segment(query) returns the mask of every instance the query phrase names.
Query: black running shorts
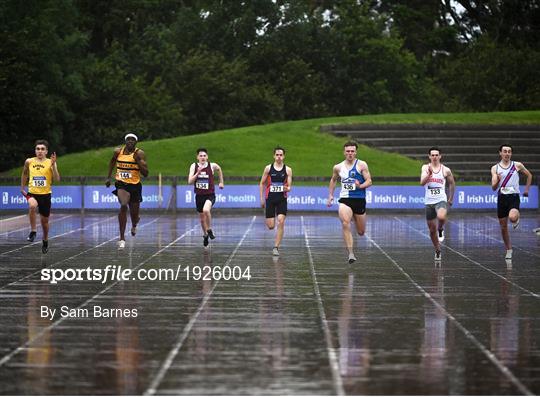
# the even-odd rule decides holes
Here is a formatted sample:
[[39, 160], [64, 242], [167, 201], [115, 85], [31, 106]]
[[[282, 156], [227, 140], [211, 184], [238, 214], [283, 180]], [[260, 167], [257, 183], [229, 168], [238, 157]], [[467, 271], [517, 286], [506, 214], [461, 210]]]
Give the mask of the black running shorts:
[[196, 204], [197, 212], [202, 213], [204, 205], [207, 200], [210, 200], [212, 204], [212, 207], [215, 203], [215, 199], [216, 200], [215, 194], [211, 194], [201, 195], [196, 194], [195, 196], [196, 200]]
[[50, 216], [51, 206], [51, 194], [38, 194], [28, 193], [27, 198], [33, 197], [37, 202], [38, 206], [38, 210], [39, 214], [45, 217], [49, 217]]
[[130, 203], [135, 203], [139, 202], [139, 203], [143, 201], [142, 196], [142, 185], [140, 182], [136, 184], [130, 184], [120, 181], [116, 181], [115, 184], [116, 189], [112, 193], [118, 196], [118, 190], [123, 190], [127, 191], [130, 195]]
[[508, 217], [511, 209], [515, 209], [519, 210], [520, 206], [520, 197], [517, 193], [515, 194], [499, 194], [497, 201], [497, 214], [499, 219]]
[[354, 214], [358, 215], [362, 215], [366, 213], [366, 202], [365, 198], [341, 198], [337, 201], [340, 203], [346, 205], [352, 209], [353, 213]]
[[268, 220], [268, 218], [274, 218], [278, 215], [287, 215], [287, 199], [284, 197], [276, 199], [266, 199], [265, 210], [265, 216]]

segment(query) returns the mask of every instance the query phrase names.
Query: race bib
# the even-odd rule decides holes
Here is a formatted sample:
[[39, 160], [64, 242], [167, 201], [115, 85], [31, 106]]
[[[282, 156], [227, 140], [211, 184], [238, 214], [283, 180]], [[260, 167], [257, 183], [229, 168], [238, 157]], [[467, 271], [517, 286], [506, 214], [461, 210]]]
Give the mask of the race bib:
[[47, 185], [47, 180], [45, 176], [34, 176], [32, 179], [32, 183], [31, 183], [33, 187], [46, 187]]
[[284, 192], [284, 185], [282, 184], [271, 184], [270, 187], [269, 191], [273, 193], [279, 193]]
[[429, 192], [431, 196], [436, 196], [441, 194], [441, 188], [429, 188]]
[[118, 171], [117, 174], [117, 179], [130, 179], [132, 177], [132, 173], [127, 171]]
[[195, 186], [197, 189], [208, 190], [209, 188], [209, 182], [199, 181], [197, 181], [195, 185]]
[[514, 187], [502, 187], [500, 190], [502, 194], [512, 194], [517, 193]]
[[356, 185], [354, 180], [349, 180], [345, 181], [342, 181], [342, 186], [343, 190], [350, 191], [356, 190]]

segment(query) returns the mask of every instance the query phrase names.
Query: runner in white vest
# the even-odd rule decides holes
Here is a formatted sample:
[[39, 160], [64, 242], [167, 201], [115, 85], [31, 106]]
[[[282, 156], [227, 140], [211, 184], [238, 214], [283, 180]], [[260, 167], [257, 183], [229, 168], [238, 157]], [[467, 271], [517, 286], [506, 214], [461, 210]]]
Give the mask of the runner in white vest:
[[491, 184], [493, 190], [498, 192], [497, 207], [497, 212], [502, 235], [506, 250], [506, 254], [505, 259], [512, 260], [512, 248], [508, 231], [508, 218], [512, 222], [514, 230], [518, 227], [520, 218], [519, 208], [520, 204], [519, 172], [525, 174], [527, 178], [526, 185], [523, 196], [527, 197], [532, 180], [532, 175], [525, 167], [522, 163], [511, 161], [512, 151], [512, 147], [507, 144], [502, 144], [499, 149], [499, 154], [502, 160], [491, 168], [492, 179]]
[[[452, 206], [455, 187], [455, 181], [451, 170], [440, 162], [441, 158], [441, 150], [435, 146], [429, 149], [429, 157], [430, 163], [422, 166], [420, 184], [425, 187], [425, 201], [426, 217], [431, 239], [435, 249], [435, 261], [441, 261], [441, 248], [440, 243], [444, 241], [444, 227], [447, 217], [448, 206]], [[448, 198], [445, 189], [447, 184], [448, 186]]]

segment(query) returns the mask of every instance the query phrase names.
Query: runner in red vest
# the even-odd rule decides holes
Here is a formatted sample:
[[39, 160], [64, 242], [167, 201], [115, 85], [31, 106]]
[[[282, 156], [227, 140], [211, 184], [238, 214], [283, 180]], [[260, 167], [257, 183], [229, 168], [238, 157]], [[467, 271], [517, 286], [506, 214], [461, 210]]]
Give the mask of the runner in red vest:
[[188, 184], [194, 184], [194, 188], [197, 212], [199, 213], [201, 225], [203, 232], [203, 245], [206, 247], [209, 243], [209, 238], [214, 240], [215, 236], [211, 228], [211, 209], [215, 202], [215, 189], [214, 176], [216, 173], [219, 177], [219, 188], [223, 189], [224, 185], [223, 178], [223, 174], [220, 166], [216, 163], [212, 163], [208, 161], [208, 154], [206, 148], [199, 148], [197, 151], [197, 163], [193, 163], [190, 168], [188, 179]]

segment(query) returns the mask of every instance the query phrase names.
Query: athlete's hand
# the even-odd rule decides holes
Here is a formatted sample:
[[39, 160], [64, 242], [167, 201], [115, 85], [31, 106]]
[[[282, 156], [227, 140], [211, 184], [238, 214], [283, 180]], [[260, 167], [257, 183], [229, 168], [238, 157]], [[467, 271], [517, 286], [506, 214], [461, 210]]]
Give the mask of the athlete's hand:
[[329, 196], [327, 202], [327, 206], [330, 207], [332, 206], [334, 198], [333, 196]]
[[53, 152], [51, 156], [50, 157], [51, 163], [53, 166], [56, 162], [57, 158], [56, 152]]
[[105, 183], [105, 185], [108, 189], [109, 188], [111, 184], [111, 180], [112, 179], [108, 178]]
[[452, 200], [448, 200], [447, 203], [450, 207], [451, 206], [453, 205], [453, 201]]
[[428, 165], [428, 175], [432, 175], [433, 173], [433, 168], [432, 170], [431, 165]]
[[224, 188], [224, 184], [223, 183], [219, 183], [219, 185], [218, 185], [220, 189], [223, 189]]
[[261, 208], [263, 208], [264, 210], [265, 206], [265, 201], [261, 200], [261, 204], [260, 202]]
[[528, 191], [524, 191], [523, 193], [523, 197], [528, 197], [529, 196], [529, 192]]
[[356, 180], [355, 179], [355, 183], [356, 187], [360, 189], [361, 188], [361, 184], [360, 181]]

